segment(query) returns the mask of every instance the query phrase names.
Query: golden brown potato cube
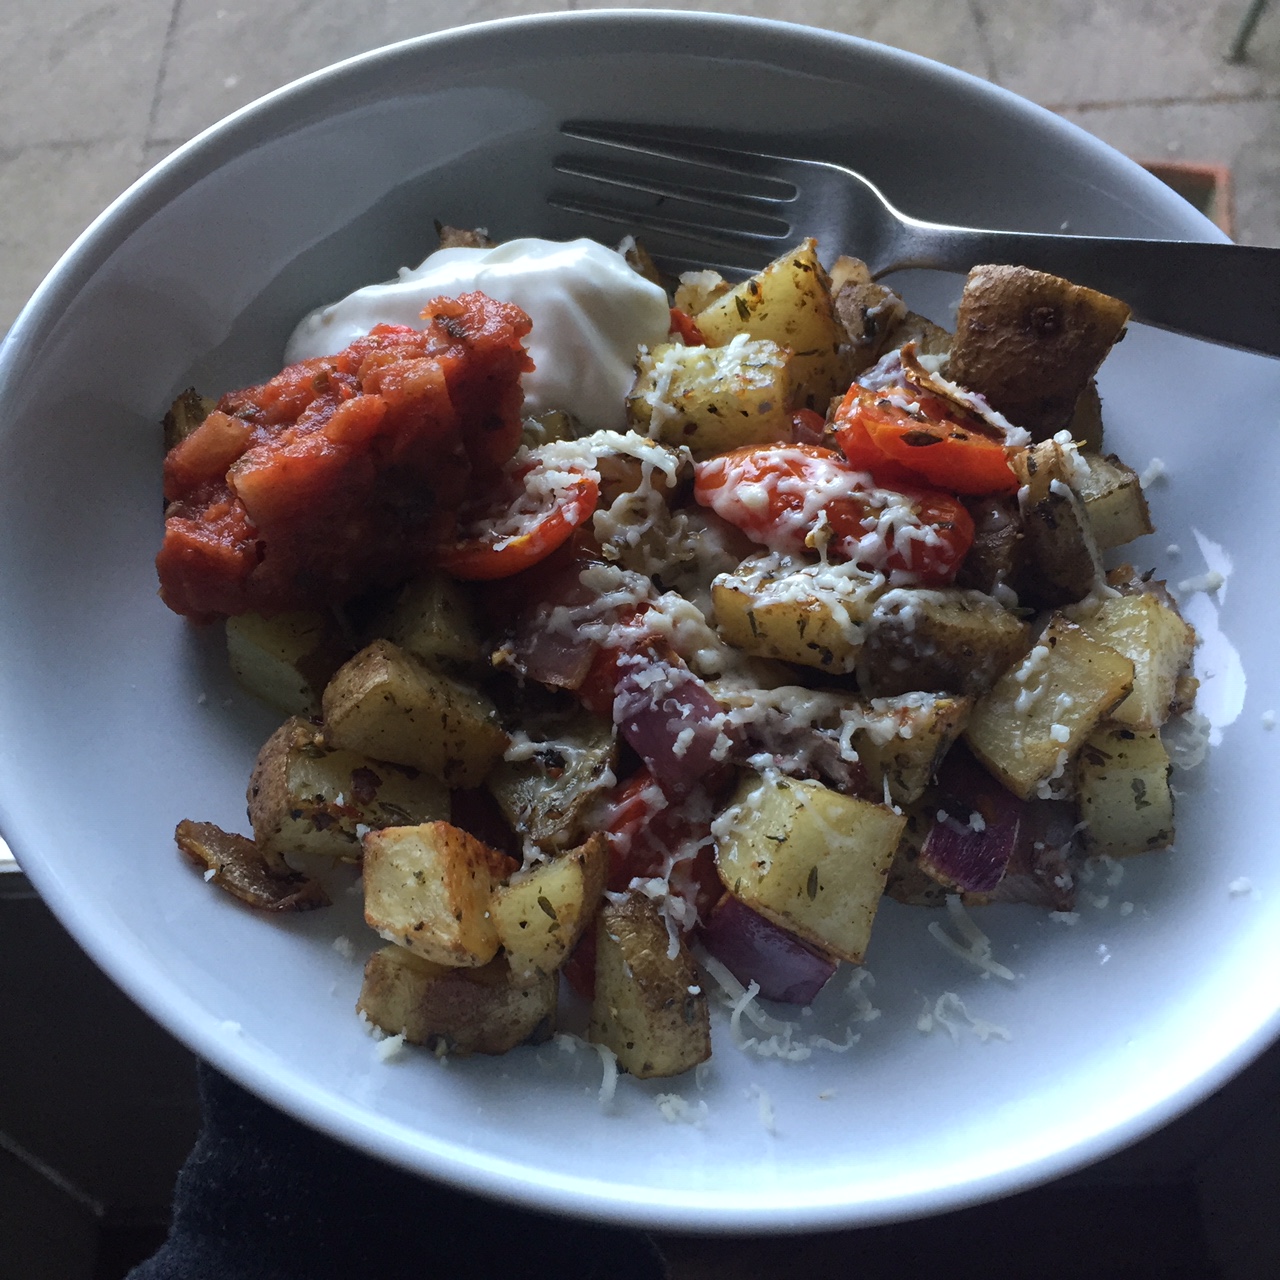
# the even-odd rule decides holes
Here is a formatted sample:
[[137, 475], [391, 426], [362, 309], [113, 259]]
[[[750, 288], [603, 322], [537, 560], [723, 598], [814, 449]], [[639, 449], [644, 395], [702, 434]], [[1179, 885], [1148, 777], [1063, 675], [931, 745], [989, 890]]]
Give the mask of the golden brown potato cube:
[[873, 602], [866, 578], [854, 573], [833, 573], [826, 565], [775, 565], [772, 557], [750, 557], [733, 572], [719, 576], [712, 585], [716, 627], [722, 637], [737, 648], [760, 657], [775, 658], [831, 672], [848, 673], [855, 669], [863, 638], [860, 624], [870, 616]]
[[667, 928], [654, 902], [641, 893], [631, 892], [620, 903], [606, 902], [599, 913], [594, 994], [588, 1038], [613, 1050], [621, 1068], [640, 1078], [668, 1077], [683, 1073], [711, 1056], [708, 1004], [687, 949], [681, 941], [673, 957]]
[[527, 1042], [539, 1042], [548, 1038], [553, 1031], [558, 999], [558, 981], [552, 974], [522, 983], [515, 982], [505, 961], [500, 958], [480, 968], [454, 968], [436, 964], [398, 946], [388, 946], [374, 953], [366, 965], [357, 1011], [388, 1035], [403, 1035], [408, 1042], [461, 1055], [476, 1053], [499, 1055]]
[[1037, 438], [1045, 438], [1070, 425], [1082, 393], [1126, 325], [1131, 309], [1119, 300], [1041, 272], [1014, 266], [980, 265], [971, 270], [959, 306], [955, 337], [951, 346], [949, 378], [985, 396], [993, 407]]
[[1024, 799], [1051, 798], [1050, 784], [1063, 776], [1068, 763], [1095, 728], [1132, 689], [1134, 669], [1131, 660], [1093, 638], [1060, 615], [1056, 615], [1029, 654], [1000, 677], [992, 689], [975, 703], [963, 736], [976, 756], [1010, 791]]
[[1088, 477], [1079, 483], [1078, 490], [1095, 541], [1100, 549], [1108, 550], [1155, 531], [1137, 474], [1114, 455], [1103, 456], [1083, 451], [1079, 455], [1088, 468]]
[[258, 846], [270, 867], [287, 872], [286, 853], [318, 854], [351, 859], [359, 857], [361, 829], [411, 825], [449, 817], [450, 793], [437, 778], [411, 767], [377, 761], [358, 754], [327, 747], [317, 726], [296, 716], [281, 726], [260, 751], [247, 791], [248, 812]]
[[1030, 630], [1027, 624], [983, 593], [956, 589], [925, 590], [899, 588], [880, 596], [866, 624], [866, 640], [857, 664], [859, 687], [872, 696], [890, 696], [918, 690], [948, 692], [972, 696], [986, 692], [1006, 668], [1029, 648]]
[[832, 396], [847, 389], [852, 376], [843, 346], [848, 342], [834, 311], [829, 278], [818, 260], [815, 241], [809, 238], [695, 316], [700, 331], [711, 346], [723, 346], [740, 333], [769, 341], [791, 351], [790, 365], [797, 395], [797, 403], [824, 412]]
[[498, 951], [499, 940], [491, 905], [494, 882], [505, 878], [515, 864], [468, 833], [448, 823], [440, 821], [409, 827], [387, 828], [363, 836], [365, 921], [383, 937], [437, 963], [458, 967], [475, 967], [489, 963]]
[[1077, 767], [1077, 800], [1087, 846], [1095, 852], [1118, 856], [1168, 847], [1174, 840], [1173, 799], [1169, 784], [1170, 760], [1158, 733], [1106, 726], [1089, 737], [1081, 750]]
[[838, 957], [858, 964], [863, 958], [885, 882], [906, 819], [883, 805], [837, 793], [813, 781], [751, 774], [742, 781], [728, 811], [728, 833], [717, 840], [716, 858], [719, 875], [730, 892], [771, 921]]
[[599, 831], [581, 846], [518, 875], [494, 890], [491, 909], [500, 942], [516, 982], [557, 971], [595, 917], [604, 890], [608, 866], [608, 841]]
[[407, 585], [401, 592], [393, 608], [375, 623], [372, 629], [374, 635], [387, 638], [409, 653], [431, 665], [437, 665], [441, 661], [468, 664], [481, 661], [485, 654], [468, 599], [456, 582], [441, 574], [431, 574]]
[[[972, 698], [912, 692], [903, 696], [873, 699], [864, 713], [866, 727], [853, 733], [851, 741], [868, 773], [871, 791], [881, 792], [887, 781], [889, 798], [897, 805], [908, 805], [918, 801], [930, 783], [947, 752], [966, 724], [972, 705]], [[897, 731], [887, 736], [880, 727], [887, 722], [896, 725]]]
[[250, 693], [287, 714], [306, 715], [319, 714], [324, 687], [351, 651], [339, 636], [331, 616], [318, 612], [288, 612], [267, 618], [251, 613], [231, 617], [226, 620], [226, 641], [230, 668], [237, 681]]
[[356, 655], [338, 671], [324, 692], [323, 709], [327, 741], [337, 747], [425, 770], [452, 787], [479, 786], [504, 751], [509, 739], [498, 723], [494, 705], [476, 688], [432, 669], [389, 641], [378, 640]]
[[214, 824], [182, 820], [176, 827], [175, 840], [179, 850], [186, 858], [206, 873], [206, 879], [252, 907], [273, 912], [306, 911], [329, 905], [330, 900], [323, 886], [317, 881], [285, 868], [282, 873], [269, 868], [254, 842], [243, 836], [225, 831]]
[[732, 290], [732, 284], [714, 270], [682, 272], [673, 299], [674, 306], [693, 317]]
[[1109, 714], [1112, 721], [1130, 728], [1154, 730], [1166, 722], [1177, 699], [1177, 683], [1191, 662], [1196, 641], [1195, 630], [1155, 595], [1145, 592], [1106, 599], [1092, 616], [1079, 621], [1086, 633], [1129, 658], [1134, 666], [1134, 683], [1132, 693]]
[[705, 457], [741, 446], [784, 440], [790, 438], [793, 377], [785, 350], [773, 342], [742, 337], [722, 346], [687, 346], [677, 343], [658, 345], [640, 357], [636, 382], [627, 401], [628, 423], [634, 430], [672, 445], [687, 445], [696, 457]]

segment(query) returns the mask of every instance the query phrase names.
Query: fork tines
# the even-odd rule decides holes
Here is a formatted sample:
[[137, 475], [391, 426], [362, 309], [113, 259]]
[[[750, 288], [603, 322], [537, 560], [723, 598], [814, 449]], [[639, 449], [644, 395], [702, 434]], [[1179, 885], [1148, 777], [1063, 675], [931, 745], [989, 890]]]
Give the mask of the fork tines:
[[560, 127], [566, 137], [593, 147], [592, 153], [572, 152], [555, 158], [555, 172], [575, 181], [574, 189], [553, 189], [547, 201], [555, 207], [614, 224], [645, 235], [647, 249], [662, 261], [672, 258], [666, 247], [669, 239], [733, 250], [733, 266], [759, 266], [775, 255], [777, 245], [793, 236], [788, 207], [796, 197], [795, 184], [753, 167], [757, 158], [705, 144], [671, 140], [658, 134], [610, 126], [572, 122]]

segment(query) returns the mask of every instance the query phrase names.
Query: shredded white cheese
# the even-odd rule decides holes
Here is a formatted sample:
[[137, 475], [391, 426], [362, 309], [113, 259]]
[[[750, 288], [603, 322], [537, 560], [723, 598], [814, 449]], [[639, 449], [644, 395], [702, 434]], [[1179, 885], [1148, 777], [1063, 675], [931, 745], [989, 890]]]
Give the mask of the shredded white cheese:
[[930, 922], [928, 928], [931, 935], [950, 952], [979, 970], [985, 979], [993, 975], [1012, 982], [1016, 974], [993, 958], [990, 939], [976, 924], [964, 909], [959, 895], [951, 894], [946, 896], [946, 908], [959, 933], [959, 939], [952, 935], [937, 921]]
[[752, 1083], [747, 1092], [748, 1099], [754, 1097], [757, 1103], [757, 1114], [762, 1127], [771, 1135], [776, 1135], [776, 1112], [770, 1095], [760, 1086]]
[[659, 1112], [668, 1123], [685, 1123], [697, 1128], [704, 1127], [709, 1111], [706, 1101], [700, 1100], [694, 1105], [677, 1093], [656, 1094], [654, 1101]]
[[378, 1061], [385, 1063], [398, 1060], [405, 1056], [405, 1048], [406, 1042], [404, 1034], [402, 1033], [392, 1036], [387, 1036], [377, 1042], [374, 1049], [375, 1055]]

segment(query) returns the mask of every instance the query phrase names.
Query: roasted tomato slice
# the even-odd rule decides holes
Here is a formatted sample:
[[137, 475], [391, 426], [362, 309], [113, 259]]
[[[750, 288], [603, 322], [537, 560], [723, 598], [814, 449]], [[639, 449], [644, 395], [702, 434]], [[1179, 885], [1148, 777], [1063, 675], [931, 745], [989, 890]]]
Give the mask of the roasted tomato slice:
[[868, 570], [900, 574], [923, 586], [949, 585], [974, 539], [972, 519], [956, 496], [916, 486], [877, 487], [866, 484], [866, 476], [835, 451], [817, 446], [796, 444], [745, 447], [708, 460], [696, 468], [695, 498], [770, 550], [793, 555], [824, 548], [830, 556], [854, 561]]
[[847, 393], [834, 418], [835, 437], [852, 465], [870, 472], [881, 483], [894, 484], [912, 478], [955, 494], [978, 495], [1016, 492], [1019, 483], [1008, 463], [1004, 444], [983, 429], [978, 420], [941, 399], [901, 385], [872, 391], [855, 384]]
[[552, 472], [535, 464], [519, 467], [481, 497], [468, 502], [460, 511], [456, 539], [438, 549], [438, 565], [454, 577], [466, 580], [489, 580], [512, 576], [537, 564], [557, 550], [595, 511], [600, 491], [597, 477], [582, 471]]

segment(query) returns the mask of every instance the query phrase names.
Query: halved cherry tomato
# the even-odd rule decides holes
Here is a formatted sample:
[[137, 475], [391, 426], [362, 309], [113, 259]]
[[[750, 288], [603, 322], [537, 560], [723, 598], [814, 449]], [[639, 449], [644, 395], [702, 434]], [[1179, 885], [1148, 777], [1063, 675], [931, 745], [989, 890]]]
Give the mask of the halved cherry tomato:
[[907, 475], [953, 493], [975, 495], [1016, 492], [1019, 482], [1007, 461], [1004, 444], [979, 429], [946, 401], [907, 387], [892, 387], [871, 391], [854, 383], [835, 414], [835, 435], [851, 465], [871, 472], [881, 483], [897, 483]]
[[705, 339], [693, 317], [688, 313], [678, 308], [672, 307], [670, 311], [669, 333], [680, 337], [687, 346], [698, 346], [705, 345]]
[[[825, 541], [828, 554], [851, 560], [873, 571], [905, 573], [921, 585], [938, 586], [950, 584], [972, 543], [974, 530], [971, 516], [955, 496], [914, 485], [868, 488], [864, 475], [836, 451], [809, 445], [746, 446], [698, 464], [695, 473], [695, 498], [759, 543], [781, 553], [799, 555]], [[901, 506], [909, 507], [909, 520], [902, 520]], [[907, 537], [907, 526], [920, 533]], [[888, 511], [894, 518], [880, 519]]]
[[579, 472], [543, 507], [529, 510], [528, 478], [533, 468], [525, 467], [507, 476], [484, 496], [465, 504], [459, 515], [457, 539], [438, 550], [438, 565], [454, 577], [466, 580], [490, 580], [511, 576], [539, 563], [560, 547], [594, 513], [600, 492], [596, 476]]
[[[606, 812], [606, 832], [611, 850], [607, 886], [610, 891], [626, 890], [632, 879], [660, 876], [669, 858], [677, 858], [669, 877], [670, 888], [695, 906], [703, 919], [725, 890], [716, 870], [710, 828], [711, 805], [690, 801], [669, 803], [656, 778], [644, 767], [617, 788]], [[706, 817], [694, 816], [701, 808], [706, 810]]]

